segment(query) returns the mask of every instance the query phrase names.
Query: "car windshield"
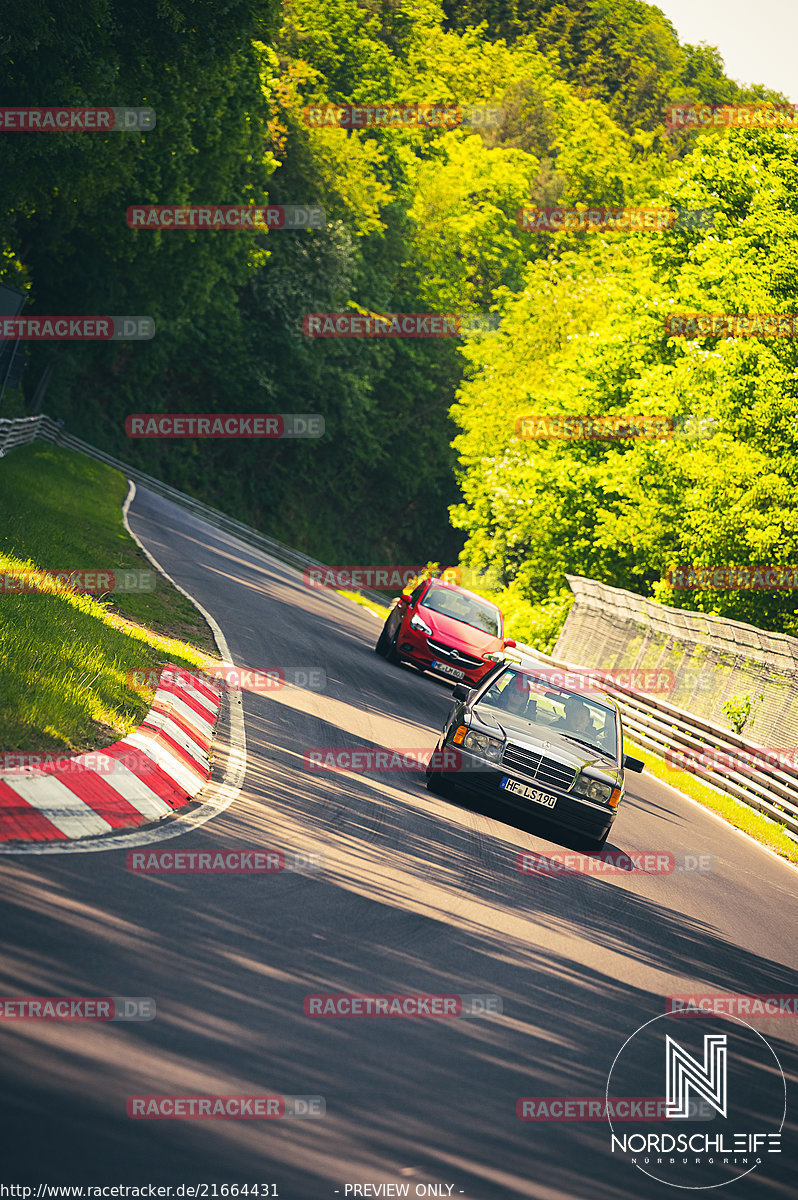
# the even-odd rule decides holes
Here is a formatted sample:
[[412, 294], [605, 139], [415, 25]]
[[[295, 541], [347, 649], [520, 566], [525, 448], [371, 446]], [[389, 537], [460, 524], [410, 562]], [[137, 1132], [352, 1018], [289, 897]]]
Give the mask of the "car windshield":
[[447, 588], [436, 587], [432, 585], [421, 600], [420, 606], [441, 614], [488, 633], [496, 637], [500, 637], [500, 614], [498, 609], [487, 601], [483, 602], [478, 599]]
[[510, 715], [523, 718], [536, 725], [573, 739], [617, 759], [617, 737], [615, 711], [587, 694], [578, 694], [552, 686], [550, 682], [530, 671], [508, 667], [493, 682], [480, 698], [479, 703]]

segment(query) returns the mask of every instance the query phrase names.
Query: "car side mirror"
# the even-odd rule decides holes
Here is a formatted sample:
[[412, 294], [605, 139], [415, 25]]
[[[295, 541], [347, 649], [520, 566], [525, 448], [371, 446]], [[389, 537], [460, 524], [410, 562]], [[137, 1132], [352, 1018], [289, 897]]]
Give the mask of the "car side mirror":
[[472, 690], [470, 687], [464, 684], [456, 684], [453, 689], [452, 694], [452, 698], [457, 701], [463, 701], [467, 700]]
[[504, 648], [515, 648], [517, 644], [515, 640], [511, 639], [504, 639], [503, 644]]
[[623, 768], [639, 773], [644, 770], [645, 764], [643, 761], [628, 755], [624, 755], [623, 760]]

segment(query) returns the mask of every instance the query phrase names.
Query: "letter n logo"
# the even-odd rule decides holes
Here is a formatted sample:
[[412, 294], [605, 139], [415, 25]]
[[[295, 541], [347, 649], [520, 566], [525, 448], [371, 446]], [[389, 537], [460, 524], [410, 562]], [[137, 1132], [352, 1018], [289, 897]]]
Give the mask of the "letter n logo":
[[700, 1063], [667, 1034], [666, 1036], [666, 1118], [689, 1118], [689, 1094], [690, 1089], [710, 1103], [721, 1116], [727, 1117], [727, 1034], [710, 1034], [704, 1036], [704, 1063]]

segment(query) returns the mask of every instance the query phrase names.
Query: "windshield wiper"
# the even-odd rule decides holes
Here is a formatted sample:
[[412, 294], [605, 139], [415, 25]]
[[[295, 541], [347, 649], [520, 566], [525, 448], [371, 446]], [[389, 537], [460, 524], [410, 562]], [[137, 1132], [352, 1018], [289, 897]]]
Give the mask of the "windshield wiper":
[[563, 733], [559, 735], [572, 741], [573, 740], [586, 747], [598, 752], [606, 757], [612, 758], [613, 756], [605, 749], [596, 745], [595, 743], [589, 742], [572, 734], [567, 733]]

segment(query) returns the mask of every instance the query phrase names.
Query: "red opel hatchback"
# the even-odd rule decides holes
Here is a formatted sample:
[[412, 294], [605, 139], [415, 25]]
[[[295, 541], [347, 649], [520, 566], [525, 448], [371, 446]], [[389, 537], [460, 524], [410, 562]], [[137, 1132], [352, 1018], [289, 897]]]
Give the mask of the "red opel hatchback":
[[475, 685], [504, 658], [503, 650], [516, 644], [513, 640], [504, 638], [503, 614], [495, 604], [459, 586], [436, 579], [425, 579], [408, 595], [403, 595], [394, 601], [375, 648], [376, 652], [396, 664], [409, 663], [420, 670], [429, 670], [453, 680]]

